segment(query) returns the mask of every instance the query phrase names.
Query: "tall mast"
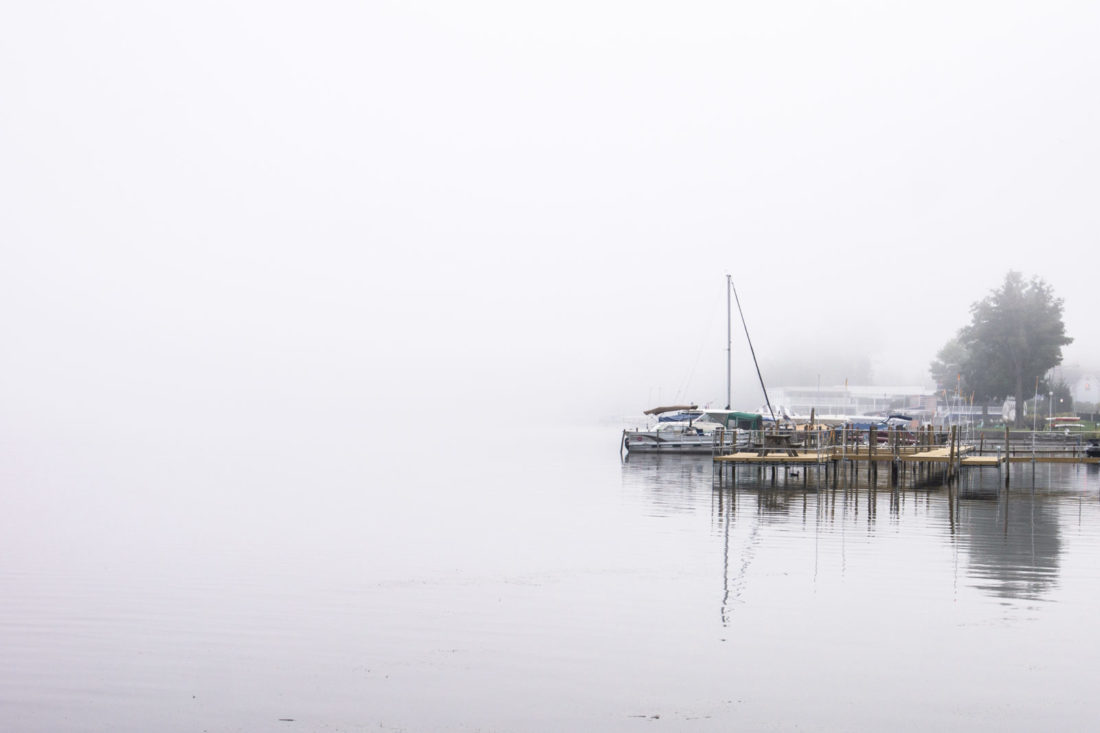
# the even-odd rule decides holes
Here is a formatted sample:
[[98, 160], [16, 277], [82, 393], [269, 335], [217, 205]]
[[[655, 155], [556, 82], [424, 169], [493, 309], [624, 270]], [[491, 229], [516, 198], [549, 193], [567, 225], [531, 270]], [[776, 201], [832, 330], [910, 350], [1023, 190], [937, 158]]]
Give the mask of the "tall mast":
[[745, 319], [735, 287], [731, 285], [733, 292], [733, 296], [737, 303], [739, 309], [739, 313], [744, 327], [746, 338], [756, 369], [765, 401], [774, 424], [775, 424], [775, 414], [770, 402], [755, 353], [747, 327]]
[[732, 402], [731, 395], [731, 373], [732, 351], [731, 324], [731, 305], [730, 301], [731, 283], [731, 275], [727, 273], [727, 373], [727, 402], [726, 409], [730, 411]]

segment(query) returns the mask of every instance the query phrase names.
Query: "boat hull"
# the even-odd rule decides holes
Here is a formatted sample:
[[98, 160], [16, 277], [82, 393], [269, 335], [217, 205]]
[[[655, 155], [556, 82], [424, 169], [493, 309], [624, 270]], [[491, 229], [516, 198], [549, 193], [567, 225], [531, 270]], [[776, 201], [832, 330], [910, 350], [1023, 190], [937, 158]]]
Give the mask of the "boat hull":
[[[655, 431], [624, 431], [623, 444], [628, 452], [635, 453], [699, 454], [709, 455], [715, 452], [717, 445], [713, 435], [662, 435]], [[732, 447], [728, 435], [725, 441], [727, 449]]]

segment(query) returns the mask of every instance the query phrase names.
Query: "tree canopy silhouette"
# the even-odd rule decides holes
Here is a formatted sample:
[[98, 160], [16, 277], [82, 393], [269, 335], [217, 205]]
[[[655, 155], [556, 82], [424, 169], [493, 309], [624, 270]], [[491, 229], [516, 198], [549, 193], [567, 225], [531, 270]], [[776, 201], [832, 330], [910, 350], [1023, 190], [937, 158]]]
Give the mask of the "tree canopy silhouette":
[[1036, 276], [1026, 281], [1020, 273], [1009, 270], [1001, 287], [971, 305], [971, 321], [944, 345], [931, 365], [930, 371], [940, 387], [954, 390], [957, 384], [967, 394], [983, 401], [1015, 395], [1017, 428], [1022, 426], [1025, 388], [1029, 397], [1035, 381], [1044, 392], [1050, 387], [1042, 380], [1045, 373], [1062, 362], [1062, 348], [1074, 340], [1066, 335], [1063, 319], [1063, 299], [1055, 297], [1052, 287]]

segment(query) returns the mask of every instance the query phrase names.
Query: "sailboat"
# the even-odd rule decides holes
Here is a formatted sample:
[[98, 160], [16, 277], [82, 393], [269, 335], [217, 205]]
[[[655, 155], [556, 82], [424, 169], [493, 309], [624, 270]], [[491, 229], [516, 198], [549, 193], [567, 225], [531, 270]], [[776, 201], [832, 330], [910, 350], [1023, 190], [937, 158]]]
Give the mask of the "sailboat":
[[762, 429], [762, 414], [736, 411], [730, 409], [732, 399], [731, 378], [732, 346], [732, 317], [731, 294], [736, 298], [736, 291], [733, 286], [731, 276], [727, 274], [727, 403], [725, 409], [700, 408], [696, 405], [666, 405], [647, 410], [642, 414], [657, 419], [656, 425], [648, 429], [624, 429], [620, 446], [630, 452], [647, 453], [710, 454], [714, 451], [717, 438], [716, 433], [720, 428], [725, 440], [732, 440], [744, 431]]

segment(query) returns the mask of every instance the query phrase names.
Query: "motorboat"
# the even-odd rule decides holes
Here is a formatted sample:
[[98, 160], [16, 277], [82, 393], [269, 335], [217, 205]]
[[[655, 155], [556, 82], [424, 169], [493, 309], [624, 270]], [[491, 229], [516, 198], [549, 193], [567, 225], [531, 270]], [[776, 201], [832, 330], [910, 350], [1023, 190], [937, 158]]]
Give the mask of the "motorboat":
[[674, 405], [655, 408], [645, 411], [645, 415], [657, 418], [656, 424], [643, 429], [627, 429], [623, 431], [622, 446], [629, 452], [648, 453], [711, 454], [718, 446], [719, 439], [725, 447], [747, 446], [750, 441], [749, 432], [761, 429], [762, 421], [760, 414], [718, 409], [699, 409], [695, 406]]

